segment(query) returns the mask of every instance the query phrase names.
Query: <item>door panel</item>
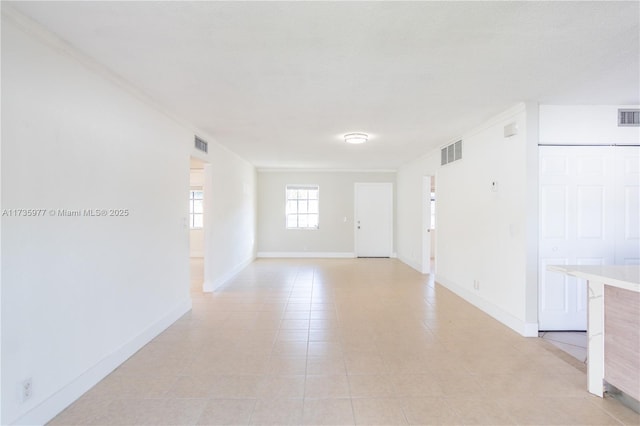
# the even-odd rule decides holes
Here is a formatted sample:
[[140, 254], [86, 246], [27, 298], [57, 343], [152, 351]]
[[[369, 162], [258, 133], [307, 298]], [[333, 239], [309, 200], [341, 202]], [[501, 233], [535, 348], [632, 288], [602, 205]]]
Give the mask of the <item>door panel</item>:
[[628, 187], [630, 186], [624, 188], [624, 213], [625, 217], [624, 222], [624, 241], [634, 241], [638, 242], [640, 239], [640, 228], [639, 224], [640, 210], [639, 206], [640, 204], [640, 192], [639, 187]]
[[640, 264], [640, 147], [620, 147], [616, 150], [621, 153], [617, 161], [618, 179], [623, 183], [619, 188], [619, 193], [618, 198], [620, 203], [619, 214], [615, 219], [620, 225], [616, 230], [617, 251], [616, 256], [616, 263], [623, 264]]
[[562, 316], [566, 311], [567, 302], [566, 297], [570, 277], [564, 274], [559, 274], [551, 272], [547, 270], [547, 265], [563, 265], [567, 264], [567, 259], [563, 258], [547, 258], [540, 261], [540, 276], [544, 278], [545, 286], [541, 288], [540, 295], [540, 302], [541, 308], [546, 313], [555, 315], [559, 312]]
[[578, 186], [577, 191], [577, 239], [597, 239], [602, 240], [604, 237], [604, 190], [603, 186]]
[[391, 183], [355, 183], [355, 235], [356, 257], [390, 257], [392, 253], [393, 229], [393, 189]]
[[540, 198], [541, 213], [540, 217], [541, 225], [541, 232], [544, 239], [566, 240], [567, 236], [567, 185], [542, 185], [540, 193]]
[[569, 147], [554, 146], [539, 148], [539, 216], [540, 220], [539, 239], [539, 330], [586, 330], [587, 285], [585, 280], [559, 277], [546, 271], [546, 266], [552, 264], [603, 265], [640, 263], [640, 159], [638, 147]]
[[539, 329], [544, 330], [586, 330], [587, 321], [586, 298], [586, 282], [572, 277], [562, 277], [546, 271], [547, 264], [591, 264], [609, 256], [609, 260], [613, 261], [613, 232], [611, 220], [612, 214], [613, 153], [611, 147], [540, 147], [540, 191], [539, 214], [540, 220], [539, 243], [539, 288], [540, 292], [539, 311]]

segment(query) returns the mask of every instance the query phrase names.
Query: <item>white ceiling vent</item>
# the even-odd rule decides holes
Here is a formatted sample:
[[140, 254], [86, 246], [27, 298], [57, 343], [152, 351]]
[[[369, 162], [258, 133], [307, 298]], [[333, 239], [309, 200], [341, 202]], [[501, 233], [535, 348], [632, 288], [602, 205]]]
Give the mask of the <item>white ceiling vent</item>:
[[441, 148], [441, 165], [445, 165], [462, 158], [462, 139], [456, 142]]
[[195, 136], [195, 148], [203, 152], [207, 153], [208, 151], [208, 143], [202, 139], [197, 136]]
[[618, 126], [623, 127], [633, 126], [636, 127], [640, 127], [640, 109], [618, 109]]

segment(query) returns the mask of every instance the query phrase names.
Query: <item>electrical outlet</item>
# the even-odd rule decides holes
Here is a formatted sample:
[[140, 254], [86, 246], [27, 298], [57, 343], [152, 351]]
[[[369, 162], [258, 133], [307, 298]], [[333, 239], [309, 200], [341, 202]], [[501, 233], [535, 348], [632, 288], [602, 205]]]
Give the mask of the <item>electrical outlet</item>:
[[33, 393], [33, 387], [32, 378], [30, 377], [22, 381], [19, 386], [20, 390], [20, 396], [21, 402], [24, 402], [28, 400], [32, 397]]

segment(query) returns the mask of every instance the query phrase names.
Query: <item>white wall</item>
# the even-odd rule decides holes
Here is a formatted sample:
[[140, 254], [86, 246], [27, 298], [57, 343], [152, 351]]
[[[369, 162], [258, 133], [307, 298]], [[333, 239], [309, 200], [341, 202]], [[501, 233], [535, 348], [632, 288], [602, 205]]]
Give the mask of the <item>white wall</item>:
[[[28, 376], [33, 379], [34, 397], [21, 405], [14, 391], [2, 393], [3, 424], [14, 422], [36, 406], [41, 413], [65, 388], [86, 385], [86, 375], [100, 374], [114, 366], [105, 358], [123, 356], [190, 308], [186, 235], [182, 220], [187, 214], [184, 192], [188, 185], [188, 142], [190, 133], [85, 68], [18, 29], [9, 19], [2, 19], [2, 70], [3, 208], [65, 209], [110, 208], [129, 209], [128, 217], [50, 217], [25, 218], [3, 217], [2, 357], [3, 389], [13, 389]], [[38, 416], [22, 418], [27, 423]]]
[[[204, 168], [191, 168], [190, 171], [189, 176], [190, 186], [193, 188], [202, 188], [204, 185], [205, 178], [204, 173]], [[205, 155], [204, 153], [200, 155]]]
[[204, 257], [204, 229], [190, 229], [189, 233], [189, 237], [190, 257], [195, 258], [200, 258]]
[[[397, 252], [398, 258], [418, 271], [425, 270], [422, 260], [423, 203], [423, 176], [436, 176], [439, 165], [439, 151], [432, 152], [400, 167], [397, 173]], [[432, 239], [435, 239], [435, 233], [432, 231]]]
[[602, 105], [540, 105], [540, 143], [554, 145], [596, 145], [600, 144], [607, 145], [612, 144], [635, 145], [640, 144], [640, 127], [617, 127], [617, 120], [618, 108], [640, 108], [638, 105], [630, 106]]
[[[528, 144], [536, 148], [537, 140], [528, 140], [527, 110], [521, 105], [491, 120], [479, 129], [463, 136], [463, 159], [440, 168], [437, 177], [438, 200], [437, 209], [438, 222], [437, 265], [437, 280], [466, 298], [523, 335], [534, 335], [537, 331], [535, 304], [528, 303], [528, 292], [538, 281], [528, 274], [536, 260], [537, 235], [532, 240], [530, 222], [537, 217], [537, 197], [529, 198], [530, 177], [537, 175], [537, 158], [528, 154]], [[503, 127], [512, 122], [517, 122], [519, 133], [508, 138], [503, 137]], [[492, 192], [492, 181], [497, 182], [498, 192]], [[479, 281], [479, 288], [474, 288], [474, 281]]]
[[[398, 257], [418, 270], [421, 266], [421, 213], [422, 175], [436, 175], [437, 201], [436, 280], [523, 335], [534, 335], [537, 330], [537, 278], [535, 274], [537, 258], [537, 189], [531, 194], [530, 189], [536, 185], [537, 167], [537, 106], [521, 104], [488, 121], [477, 129], [463, 135], [463, 159], [440, 167], [439, 150], [405, 165], [398, 170]], [[506, 139], [503, 135], [504, 126], [515, 121], [519, 128], [519, 134]], [[498, 192], [491, 192], [491, 181], [498, 181]], [[479, 289], [473, 288], [476, 280], [480, 283]]]
[[232, 277], [255, 259], [256, 251], [256, 211], [257, 207], [256, 178], [256, 170], [252, 165], [219, 145], [210, 145], [207, 159], [208, 163], [205, 167], [205, 214], [204, 223], [205, 243], [204, 247], [205, 265], [205, 274], [204, 291], [212, 291]]
[[[0, 423], [42, 424], [51, 418], [190, 308], [187, 222], [190, 155], [201, 155], [193, 151], [193, 130], [159, 111], [110, 73], [2, 5], [2, 209], [46, 209], [45, 217], [2, 217], [1, 359], [2, 386]], [[211, 281], [225, 278], [239, 265], [253, 258], [255, 219], [255, 172], [252, 166], [212, 142], [209, 155], [202, 159], [211, 163], [211, 187], [217, 203], [208, 220], [212, 234], [210, 250], [219, 255], [206, 266]], [[50, 209], [92, 209], [128, 208], [128, 217], [50, 217]], [[17, 396], [17, 385], [30, 376], [33, 381], [33, 398], [21, 404]]]
[[[353, 223], [354, 207], [354, 184], [360, 182], [392, 182], [395, 187], [396, 176], [395, 172], [359, 172], [337, 171], [316, 172], [290, 171], [258, 171], [258, 256], [311, 256], [334, 257], [354, 257], [354, 227]], [[319, 230], [287, 230], [285, 226], [285, 188], [287, 184], [317, 184], [320, 188], [320, 215]], [[394, 252], [395, 248], [395, 230], [394, 232]], [[394, 187], [394, 205], [396, 191]]]

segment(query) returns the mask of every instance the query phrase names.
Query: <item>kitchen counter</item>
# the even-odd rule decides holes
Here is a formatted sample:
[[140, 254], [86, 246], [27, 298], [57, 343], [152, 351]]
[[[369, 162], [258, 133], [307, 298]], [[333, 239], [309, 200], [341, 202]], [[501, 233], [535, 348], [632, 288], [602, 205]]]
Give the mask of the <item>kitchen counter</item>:
[[640, 398], [640, 265], [549, 265], [548, 270], [586, 279], [588, 283], [588, 322], [587, 326], [588, 342], [588, 392], [602, 397], [605, 381], [636, 400]]

